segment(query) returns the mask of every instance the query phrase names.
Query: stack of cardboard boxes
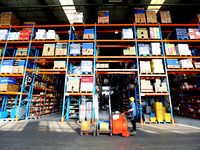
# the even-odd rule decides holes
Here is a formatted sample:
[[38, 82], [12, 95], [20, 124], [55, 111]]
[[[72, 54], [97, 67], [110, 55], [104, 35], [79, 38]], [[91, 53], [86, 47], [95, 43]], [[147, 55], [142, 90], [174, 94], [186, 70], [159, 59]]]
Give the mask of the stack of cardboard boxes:
[[142, 43], [138, 44], [139, 55], [141, 56], [145, 56], [150, 55], [150, 45], [148, 44], [140, 44]]
[[108, 69], [109, 67], [109, 63], [101, 63], [99, 64], [100, 63], [96, 64], [96, 68], [99, 69]]
[[14, 14], [11, 13], [13, 12], [2, 12], [0, 16], [0, 25], [2, 26], [6, 26], [4, 25], [9, 26], [10, 25], [15, 26], [19, 26], [20, 21], [19, 20]]
[[11, 78], [0, 78], [0, 91], [3, 92], [18, 92], [18, 89], [19, 85], [16, 85], [16, 80]]
[[151, 69], [153, 73], [164, 73], [163, 62], [162, 64], [162, 59], [152, 59], [151, 62]]
[[43, 56], [54, 56], [55, 54], [55, 44], [44, 44], [42, 55]]
[[161, 52], [160, 43], [151, 43], [151, 54], [154, 55], [161, 55]]
[[147, 28], [137, 28], [137, 39], [148, 39], [148, 32]]
[[76, 55], [80, 56], [81, 54], [81, 44], [70, 44], [70, 56], [78, 56]]
[[47, 35], [47, 39], [50, 40], [59, 40], [59, 36], [60, 35], [56, 34], [54, 30], [48, 30]]
[[20, 74], [24, 74], [24, 72], [26, 61], [24, 60], [16, 60], [14, 64], [14, 66], [13, 73]]
[[132, 28], [127, 28], [129, 29], [123, 29], [122, 32], [122, 39], [133, 39], [133, 32]]
[[192, 54], [191, 55], [191, 50], [189, 50], [189, 48], [188, 44], [177, 44], [175, 47], [177, 55], [183, 56], [181, 55], [187, 55], [191, 56]]
[[80, 91], [83, 92], [92, 92], [93, 90], [93, 77], [81, 77], [81, 87]]
[[123, 55], [126, 56], [135, 56], [136, 54], [135, 46], [133, 47], [127, 47], [127, 48], [123, 50]]
[[134, 12], [135, 20], [134, 18], [135, 23], [146, 23], [145, 12], [144, 8], [135, 8], [134, 10], [135, 14]]
[[69, 77], [67, 83], [67, 92], [77, 92], [78, 93], [80, 89], [80, 78], [74, 77]]
[[157, 16], [156, 11], [152, 10], [146, 10], [147, 22], [148, 23], [157, 23]]
[[19, 57], [23, 57], [27, 56], [28, 50], [28, 48], [17, 48], [16, 55], [14, 56]]
[[167, 68], [170, 68], [168, 69], [172, 68], [171, 69], [178, 68], [179, 68], [179, 66], [178, 59], [166, 59], [167, 64]]
[[103, 23], [109, 24], [109, 11], [98, 11], [98, 23], [101, 24], [105, 24]]
[[8, 40], [19, 40], [20, 32], [9, 32], [8, 35]]
[[19, 38], [19, 40], [30, 40], [31, 35], [31, 31], [29, 30], [21, 30]]
[[8, 30], [6, 29], [0, 29], [0, 40], [6, 40], [8, 35]]
[[150, 38], [153, 39], [160, 39], [161, 38], [160, 35], [160, 31], [158, 27], [151, 27], [149, 28]]
[[154, 89], [155, 93], [160, 93], [167, 92], [167, 88], [166, 81], [161, 82], [161, 80], [159, 79], [155, 79], [156, 82], [154, 84]]
[[54, 61], [54, 65], [53, 69], [65, 69], [66, 67], [66, 62], [64, 61]]
[[67, 43], [57, 43], [56, 45], [55, 56], [67, 56]]
[[82, 56], [89, 56], [93, 55], [94, 49], [94, 44], [92, 43], [83, 43], [82, 48]]
[[171, 55], [169, 56], [173, 55], [177, 55], [176, 52], [175, 45], [173, 44], [164, 44], [165, 46], [165, 51], [166, 55]]
[[153, 93], [153, 86], [151, 85], [151, 81], [150, 80], [142, 79], [141, 80], [141, 93]]
[[84, 19], [83, 12], [76, 12], [74, 13], [73, 14], [73, 18], [72, 23], [84, 23]]
[[84, 34], [83, 39], [88, 39], [93, 40], [94, 38], [94, 29], [84, 29]]
[[170, 36], [171, 39], [182, 40], [189, 40], [188, 35], [187, 29], [185, 28], [176, 28], [175, 31], [174, 30]]
[[37, 33], [36, 31], [36, 35], [35, 39], [38, 40], [43, 40], [47, 39], [47, 33], [45, 29], [38, 29]]
[[150, 61], [140, 61], [140, 73], [151, 73], [151, 66]]
[[160, 11], [161, 23], [172, 23], [171, 18], [170, 12], [168, 11]]
[[199, 29], [195, 28], [197, 29], [193, 28], [189, 28], [188, 30], [190, 39], [200, 39], [200, 34]]
[[88, 61], [81, 61], [81, 70], [82, 74], [87, 74], [88, 73], [92, 74], [93, 70], [92, 67], [93, 69], [93, 65], [92, 61], [86, 60]]
[[3, 61], [2, 64], [1, 69], [1, 73], [13, 73], [14, 68], [13, 64], [14, 66], [14, 60], [1, 60]]
[[33, 29], [34, 28], [28, 26], [33, 26], [37, 25], [36, 22], [25, 22], [24, 21], [23, 26], [27, 26], [22, 29], [25, 30], [30, 30], [31, 33]]
[[192, 69], [193, 68], [192, 59], [181, 59], [180, 61], [179, 59], [179, 64], [180, 68], [187, 68], [185, 69], [189, 68]]

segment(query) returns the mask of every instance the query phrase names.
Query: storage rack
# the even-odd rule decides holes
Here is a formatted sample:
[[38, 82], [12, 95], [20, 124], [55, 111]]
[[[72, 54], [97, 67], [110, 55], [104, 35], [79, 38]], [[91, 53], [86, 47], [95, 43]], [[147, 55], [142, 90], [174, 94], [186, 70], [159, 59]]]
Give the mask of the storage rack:
[[[180, 73], [178, 74], [191, 73], [199, 73], [200, 69], [167, 69], [165, 60], [168, 59], [182, 59], [186, 58], [199, 59], [200, 57], [198, 56], [165, 56], [164, 50], [163, 43], [168, 43], [166, 42], [173, 43], [196, 43], [200, 42], [200, 40], [168, 40], [164, 39], [156, 40], [141, 40], [137, 39], [129, 40], [102, 40], [104, 39], [99, 40], [95, 39], [97, 40], [87, 40], [87, 42], [116, 42], [114, 43], [125, 42], [130, 42], [135, 43], [136, 46], [138, 41], [139, 42], [161, 42], [162, 44], [162, 48], [163, 54], [164, 56], [149, 56], [148, 59], [157, 58], [163, 59], [167, 74], [175, 74]], [[160, 29], [162, 29], [162, 27], [181, 27], [185, 26], [187, 27], [191, 26], [192, 27], [199, 27], [199, 24], [95, 24], [89, 24], [85, 25], [61, 25], [39, 26], [29, 26], [34, 28], [37, 27], [56, 27], [85, 26], [92, 27], [97, 26], [95, 27], [104, 26], [131, 26], [135, 28], [141, 26], [159, 26]], [[29, 98], [26, 98], [30, 100], [30, 96], [28, 96], [28, 92], [25, 93], [24, 90], [25, 88], [23, 87], [20, 92], [1, 92], [0, 95], [1, 93], [4, 97], [2, 101], [3, 109], [1, 110], [5, 109], [6, 97], [9, 96], [20, 96], [19, 101], [19, 106], [23, 105], [22, 102], [24, 102], [24, 96], [28, 97]], [[44, 41], [11, 41], [5, 40], [7, 41], [0, 41], [0, 44], [5, 44], [5, 46], [3, 55], [2, 60], [7, 59], [18, 59], [14, 57], [5, 57], [5, 53], [7, 49], [7, 45], [10, 44], [22, 43], [23, 44], [29, 44], [29, 53], [32, 46], [31, 44], [35, 43], [44, 43]], [[123, 57], [115, 56], [109, 56], [111, 57], [104, 56], [95, 56], [94, 58], [98, 60], [99, 59], [125, 59], [129, 58], [138, 60], [141, 59], [147, 59], [147, 57], [143, 56], [121, 56]], [[65, 74], [65, 70], [56, 70], [57, 72], [51, 69], [37, 69], [27, 70], [27, 67], [28, 63], [26, 60], [26, 71], [37, 71], [37, 74], [42, 74], [46, 73], [51, 74]], [[118, 71], [114, 72], [109, 70], [106, 71], [108, 72], [101, 72], [97, 70], [97, 74], [103, 73], [101, 74], [130, 74], [130, 72], [126, 72], [126, 73]], [[85, 40], [61, 40], [57, 41], [45, 41], [46, 43], [59, 42], [86, 42]], [[13, 77], [23, 79], [22, 82], [22, 86], [24, 85], [24, 80], [25, 74], [23, 75], [19, 74], [21, 75], [12, 74]], [[11, 26], [7, 27], [3, 26], [1, 28], [8, 28], [10, 33], [12, 28], [23, 28], [23, 26]], [[41, 59], [45, 57], [33, 57], [29, 56], [25, 58], [19, 58], [22, 59], [26, 59], [24, 60], [33, 59]], [[173, 123], [173, 118], [171, 100], [169, 101], [170, 105], [170, 109], [172, 117], [172, 121]], [[108, 47], [117, 47], [115, 46], [123, 47], [123, 45], [106, 45]], [[159, 95], [160, 97], [160, 94], [144, 94], [147, 96], [155, 96]], [[47, 59], [61, 59], [57, 57], [56, 57], [50, 57]], [[96, 45], [96, 48], [100, 47], [104, 47], [105, 45]], [[18, 114], [16, 120], [21, 119], [22, 119]], [[10, 76], [12, 75], [1, 74], [1, 76]], [[61, 57], [67, 59], [71, 58], [69, 56], [65, 56], [67, 57]], [[14, 98], [16, 102], [18, 98]], [[68, 34], [68, 31], [63, 32]], [[139, 91], [139, 98], [141, 94]], [[160, 30], [162, 33], [164, 30]], [[166, 95], [170, 96], [170, 93]], [[140, 111], [141, 113], [141, 105], [140, 107]], [[18, 107], [18, 112], [20, 107]], [[140, 115], [142, 120], [142, 117], [140, 113]], [[71, 94], [74, 95], [78, 95], [76, 94]], [[17, 106], [16, 103], [15, 101], [15, 105]], [[168, 89], [169, 91], [169, 87], [168, 85]], [[138, 65], [137, 68], [139, 67]]]

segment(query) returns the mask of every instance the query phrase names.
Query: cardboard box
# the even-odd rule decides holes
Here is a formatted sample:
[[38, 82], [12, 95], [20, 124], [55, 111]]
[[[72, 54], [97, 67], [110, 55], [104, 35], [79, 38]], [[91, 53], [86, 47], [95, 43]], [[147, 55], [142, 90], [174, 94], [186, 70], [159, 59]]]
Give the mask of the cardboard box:
[[168, 11], [160, 11], [161, 23], [172, 23], [171, 18], [170, 12]]
[[14, 14], [11, 13], [13, 12], [2, 12], [0, 16], [0, 25], [1, 25], [5, 26], [3, 25], [9, 26], [10, 25], [15, 26], [19, 26], [20, 21], [19, 20]]
[[92, 92], [93, 90], [93, 77], [81, 77], [81, 87], [80, 91], [83, 92]]
[[44, 44], [42, 55], [43, 56], [54, 56], [55, 54], [55, 44]]
[[100, 131], [109, 131], [109, 123], [100, 123]]
[[147, 23], [157, 23], [157, 15], [155, 11], [153, 10], [146, 10]]
[[87, 130], [91, 129], [90, 128], [90, 122], [88, 121], [82, 121], [81, 125], [81, 129], [82, 131]]
[[104, 23], [108, 23], [109, 25], [109, 11], [98, 11], [98, 22], [99, 24]]

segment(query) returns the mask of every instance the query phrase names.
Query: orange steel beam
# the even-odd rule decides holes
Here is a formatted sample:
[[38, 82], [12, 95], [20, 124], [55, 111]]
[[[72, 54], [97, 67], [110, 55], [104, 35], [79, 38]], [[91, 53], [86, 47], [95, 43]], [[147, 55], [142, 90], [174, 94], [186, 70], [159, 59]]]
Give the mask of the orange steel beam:
[[33, 72], [33, 74], [65, 74], [64, 70], [63, 72], [57, 71], [59, 72]]
[[134, 72], [96, 72], [96, 74], [134, 74]]
[[24, 76], [24, 74], [0, 74], [0, 76], [5, 76], [16, 77], [20, 76], [18, 77], [23, 76]]
[[132, 47], [132, 45], [96, 45], [96, 47]]
[[138, 57], [136, 56], [96, 56], [95, 58], [99, 59], [97, 58], [102, 59], [100, 58], [110, 59], [121, 59], [119, 58], [124, 59], [128, 59], [129, 58], [134, 59], [132, 58], [136, 59]]
[[73, 96], [83, 96], [81, 95], [86, 96], [93, 96], [93, 93], [66, 93], [66, 95]]
[[[0, 92], [0, 94], [11, 95], [20, 95], [21, 93], [21, 92]], [[22, 93], [23, 94], [21, 95], [26, 95], [30, 93]]]
[[2, 59], [27, 59], [27, 57], [5, 57]]
[[158, 58], [166, 58], [163, 56], [138, 56], [138, 58], [143, 59], [143, 58], [145, 59], [149, 58], [147, 59]]
[[200, 56], [165, 56], [166, 59], [176, 59], [189, 58], [200, 58]]
[[68, 56], [69, 59], [94, 59], [94, 56]]
[[143, 96], [158, 96], [169, 95], [169, 93], [140, 93], [142, 97]]
[[56, 56], [54, 57], [55, 56], [49, 57], [42, 56], [40, 57], [27, 57], [30, 59], [67, 59], [67, 56], [57, 57]]
[[98, 60], [95, 62], [106, 62], [110, 63], [114, 62], [118, 63], [116, 62], [134, 62], [131, 60]]
[[172, 72], [177, 72], [182, 71], [180, 72], [185, 71], [192, 71], [190, 72], [196, 71], [200, 71], [200, 69], [167, 69], [168, 72], [174, 71]]
[[65, 72], [67, 70], [65, 69], [26, 69], [26, 71], [48, 71], [52, 72], [61, 71]]
[[83, 76], [87, 76], [85, 77], [89, 76], [93, 76], [93, 74], [68, 74], [65, 76], [81, 76], [79, 77]]

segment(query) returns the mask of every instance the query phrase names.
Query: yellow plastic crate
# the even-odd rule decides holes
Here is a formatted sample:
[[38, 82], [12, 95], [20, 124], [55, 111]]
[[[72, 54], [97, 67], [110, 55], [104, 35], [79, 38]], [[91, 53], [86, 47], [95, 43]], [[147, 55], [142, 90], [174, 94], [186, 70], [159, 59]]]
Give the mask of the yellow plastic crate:
[[165, 121], [167, 122], [171, 122], [171, 114], [169, 113], [165, 113]]
[[156, 117], [150, 117], [150, 121], [152, 122], [156, 122]]

